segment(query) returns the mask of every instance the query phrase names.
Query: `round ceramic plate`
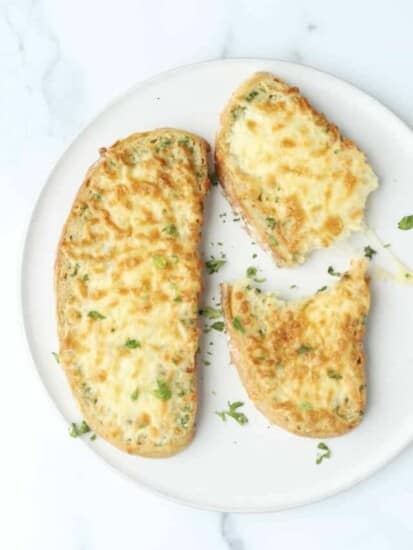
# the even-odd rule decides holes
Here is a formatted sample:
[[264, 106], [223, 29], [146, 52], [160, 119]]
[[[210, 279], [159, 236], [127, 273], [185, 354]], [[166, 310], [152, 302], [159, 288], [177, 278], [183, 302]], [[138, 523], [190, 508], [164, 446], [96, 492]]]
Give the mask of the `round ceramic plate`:
[[[251, 404], [230, 360], [225, 335], [214, 331], [202, 335], [199, 362], [199, 412], [195, 440], [184, 452], [168, 459], [146, 459], [125, 454], [99, 438], [94, 441], [84, 440], [91, 450], [139, 484], [182, 502], [204, 508], [232, 511], [274, 511], [317, 500], [347, 488], [366, 477], [390, 460], [411, 441], [413, 434], [413, 352], [410, 344], [413, 306], [413, 287], [372, 277], [372, 306], [366, 339], [368, 390], [368, 406], [362, 424], [350, 434], [327, 441], [333, 454], [330, 459], [316, 465], [317, 440], [297, 437], [269, 423]], [[81, 418], [61, 368], [57, 367], [51, 352], [57, 349], [53, 280], [53, 264], [60, 232], [78, 188], [89, 166], [96, 160], [99, 147], [107, 146], [133, 132], [168, 126], [185, 129], [204, 137], [213, 145], [220, 113], [235, 88], [255, 71], [266, 70], [297, 86], [310, 101], [365, 151], [380, 180], [380, 187], [368, 201], [368, 223], [402, 260], [413, 263], [413, 231], [400, 231], [396, 224], [402, 216], [413, 213], [413, 134], [397, 117], [371, 97], [341, 80], [308, 67], [271, 60], [222, 60], [181, 68], [161, 75], [134, 88], [111, 105], [86, 128], [63, 155], [47, 182], [36, 206], [28, 233], [22, 273], [23, 310], [28, 340], [36, 366], [47, 389], [68, 424]], [[363, 247], [368, 244], [377, 247], [366, 235], [356, 235], [347, 242], [315, 253], [305, 265], [296, 269], [278, 269], [267, 254], [254, 244], [234, 217], [219, 187], [212, 187], [207, 203], [202, 250], [204, 256], [226, 254], [227, 264], [215, 275], [204, 274], [205, 291], [201, 303], [211, 304], [213, 297], [218, 298], [218, 283], [243, 277], [248, 266], [257, 266], [267, 281], [261, 287], [277, 291], [282, 297], [293, 299], [314, 293], [321, 286], [336, 282], [326, 271], [330, 264], [340, 271], [347, 269], [351, 257], [363, 254]], [[241, 426], [231, 419], [224, 422], [214, 413], [227, 408], [227, 401], [243, 401], [248, 424]], [[373, 262], [391, 265], [386, 249], [380, 247]]]

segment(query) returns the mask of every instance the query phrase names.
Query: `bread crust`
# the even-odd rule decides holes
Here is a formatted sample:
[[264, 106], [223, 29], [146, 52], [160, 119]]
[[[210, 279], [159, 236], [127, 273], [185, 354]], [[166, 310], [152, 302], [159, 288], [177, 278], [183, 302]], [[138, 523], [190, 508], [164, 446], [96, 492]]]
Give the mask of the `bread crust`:
[[[194, 279], [191, 282], [196, 290], [195, 297], [191, 295], [191, 300], [197, 304], [201, 288], [201, 264], [198, 249], [202, 224], [202, 205], [210, 184], [208, 176], [207, 161], [209, 146], [205, 140], [189, 132], [170, 128], [161, 128], [148, 132], [135, 133], [122, 140], [118, 140], [111, 147], [98, 150], [101, 156], [88, 170], [83, 183], [77, 193], [69, 214], [66, 220], [58, 246], [54, 271], [57, 323], [60, 346], [60, 361], [69, 382], [72, 392], [78, 403], [84, 418], [91, 430], [121, 450], [131, 454], [135, 454], [146, 457], [168, 457], [181, 451], [192, 441], [195, 430], [195, 418], [197, 405], [195, 353], [200, 330], [196, 322], [190, 334], [191, 338], [187, 345], [194, 350], [191, 361], [186, 367], [191, 388], [182, 399], [191, 405], [187, 430], [176, 429], [176, 435], [169, 438], [160, 445], [158, 437], [133, 440], [122, 433], [122, 427], [106, 421], [100, 414], [92, 400], [85, 395], [84, 389], [85, 379], [76, 366], [76, 356], [69, 342], [70, 323], [67, 318], [68, 305], [73, 299], [73, 286], [76, 280], [67, 274], [70, 267], [67, 254], [68, 238], [69, 233], [77, 234], [77, 240], [85, 230], [87, 223], [79, 213], [83, 205], [91, 203], [90, 195], [91, 183], [94, 179], [98, 181], [104, 168], [110, 158], [116, 157], [120, 159], [119, 166], [123, 170], [122, 159], [130, 147], [153, 140], [158, 140], [165, 136], [174, 140], [189, 140], [196, 150], [199, 172], [192, 181], [194, 198], [192, 203], [197, 205], [196, 221], [189, 240], [193, 249], [190, 262]], [[168, 416], [169, 401], [165, 401], [160, 408], [163, 416]], [[113, 177], [113, 186], [117, 184], [116, 177]], [[86, 294], [85, 301], [90, 299]], [[127, 236], [124, 242], [127, 244]]]

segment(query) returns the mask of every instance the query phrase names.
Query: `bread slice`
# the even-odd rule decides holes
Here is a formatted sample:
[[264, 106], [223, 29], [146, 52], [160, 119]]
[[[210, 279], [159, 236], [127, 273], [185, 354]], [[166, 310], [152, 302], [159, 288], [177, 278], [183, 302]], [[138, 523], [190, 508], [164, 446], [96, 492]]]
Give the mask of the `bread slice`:
[[316, 111], [297, 89], [268, 73], [257, 73], [240, 86], [233, 95], [221, 116], [221, 124], [216, 140], [216, 170], [225, 193], [233, 208], [243, 219], [252, 237], [272, 253], [275, 261], [279, 266], [290, 266], [304, 262], [313, 249], [330, 246], [335, 240], [347, 237], [351, 231], [359, 230], [362, 226], [364, 205], [368, 196], [378, 185], [377, 178], [364, 155], [353, 142], [341, 136], [337, 127]]
[[121, 449], [143, 456], [162, 457], [174, 454], [184, 448], [193, 438], [197, 403], [195, 357], [198, 344], [197, 308], [201, 285], [201, 274], [198, 247], [202, 222], [203, 200], [209, 185], [207, 166], [207, 142], [187, 132], [167, 128], [132, 135], [101, 151], [101, 158], [89, 170], [66, 222], [58, 249], [55, 276], [61, 361], [74, 394], [91, 429]]
[[370, 299], [368, 282], [365, 275], [367, 262], [363, 259], [352, 261], [352, 268], [329, 290], [322, 289], [314, 296], [304, 300], [288, 302], [281, 301], [271, 293], [261, 293], [246, 281], [222, 285], [222, 301], [228, 338], [233, 362], [250, 397], [256, 406], [271, 422], [296, 434], [311, 437], [325, 438], [342, 434], [358, 425], [365, 409], [366, 393], [364, 366], [363, 340]]

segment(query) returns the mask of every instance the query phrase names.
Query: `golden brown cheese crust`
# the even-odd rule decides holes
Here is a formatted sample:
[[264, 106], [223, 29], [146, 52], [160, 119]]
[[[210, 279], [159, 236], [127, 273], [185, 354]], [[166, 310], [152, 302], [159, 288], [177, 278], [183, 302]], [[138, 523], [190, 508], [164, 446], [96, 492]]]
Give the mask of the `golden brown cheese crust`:
[[361, 228], [365, 203], [369, 193], [377, 187], [377, 179], [365, 156], [352, 141], [342, 137], [337, 127], [314, 109], [298, 90], [268, 73], [256, 73], [236, 90], [221, 116], [221, 124], [216, 141], [216, 168], [221, 183], [232, 206], [242, 217], [251, 235], [265, 248], [269, 249], [278, 265], [289, 266], [303, 262], [313, 249], [330, 246], [336, 239], [347, 237], [350, 232]]
[[209, 186], [207, 167], [207, 145], [205, 141], [187, 132], [171, 129], [158, 130], [132, 135], [101, 151], [101, 158], [89, 170], [66, 222], [58, 249], [55, 276], [60, 357], [74, 394], [91, 429], [121, 449], [144, 456], [167, 456], [182, 450], [193, 438], [197, 403], [195, 357], [198, 344], [197, 307], [201, 288], [200, 261], [198, 250], [202, 222], [203, 200]]
[[274, 294], [258, 292], [245, 281], [222, 285], [222, 302], [232, 358], [247, 392], [256, 406], [271, 422], [299, 435], [321, 438], [341, 435], [359, 424], [364, 412], [366, 400], [366, 390], [364, 368], [363, 338], [370, 301], [368, 282], [365, 274], [367, 262], [362, 259], [353, 262], [350, 270], [330, 289], [307, 299], [288, 303], [277, 299]]

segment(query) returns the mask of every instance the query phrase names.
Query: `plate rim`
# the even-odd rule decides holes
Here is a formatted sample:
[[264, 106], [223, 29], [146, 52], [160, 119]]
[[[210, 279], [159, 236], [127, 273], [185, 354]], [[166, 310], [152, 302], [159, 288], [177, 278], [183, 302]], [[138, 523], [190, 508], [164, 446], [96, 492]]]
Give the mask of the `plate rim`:
[[[43, 197], [47, 192], [50, 182], [73, 147], [96, 121], [107, 111], [140, 89], [174, 75], [190, 71], [201, 66], [206, 66], [246, 62], [251, 63], [272, 62], [289, 67], [301, 68], [331, 79], [351, 91], [355, 91], [366, 100], [373, 104], [392, 120], [413, 144], [413, 131], [405, 121], [380, 100], [347, 80], [308, 64], [298, 63], [271, 57], [243, 57], [214, 58], [198, 62], [176, 66], [134, 83], [108, 101], [89, 118], [85, 122], [59, 155], [58, 159], [54, 162], [35, 200], [26, 222], [23, 244], [20, 248], [19, 270], [20, 320], [20, 327], [25, 337], [25, 352], [35, 371], [40, 385], [63, 423], [67, 427], [67, 421], [60, 407], [54, 398], [48, 384], [37, 365], [33, 352], [26, 311], [26, 279], [30, 231]], [[120, 469], [108, 458], [94, 449], [90, 443], [81, 438], [81, 443], [90, 450], [92, 455], [118, 475], [150, 493], [166, 499], [171, 502], [196, 509], [227, 513], [244, 513], [253, 514], [278, 512], [316, 503], [347, 491], [361, 482], [371, 477], [395, 459], [413, 442], [413, 426], [410, 435], [403, 438], [398, 438], [396, 446], [366, 471], [360, 472], [345, 483], [307, 498], [297, 498], [282, 505], [277, 505], [232, 507], [207, 504], [169, 493], [147, 483], [142, 479], [137, 479], [127, 472]]]

